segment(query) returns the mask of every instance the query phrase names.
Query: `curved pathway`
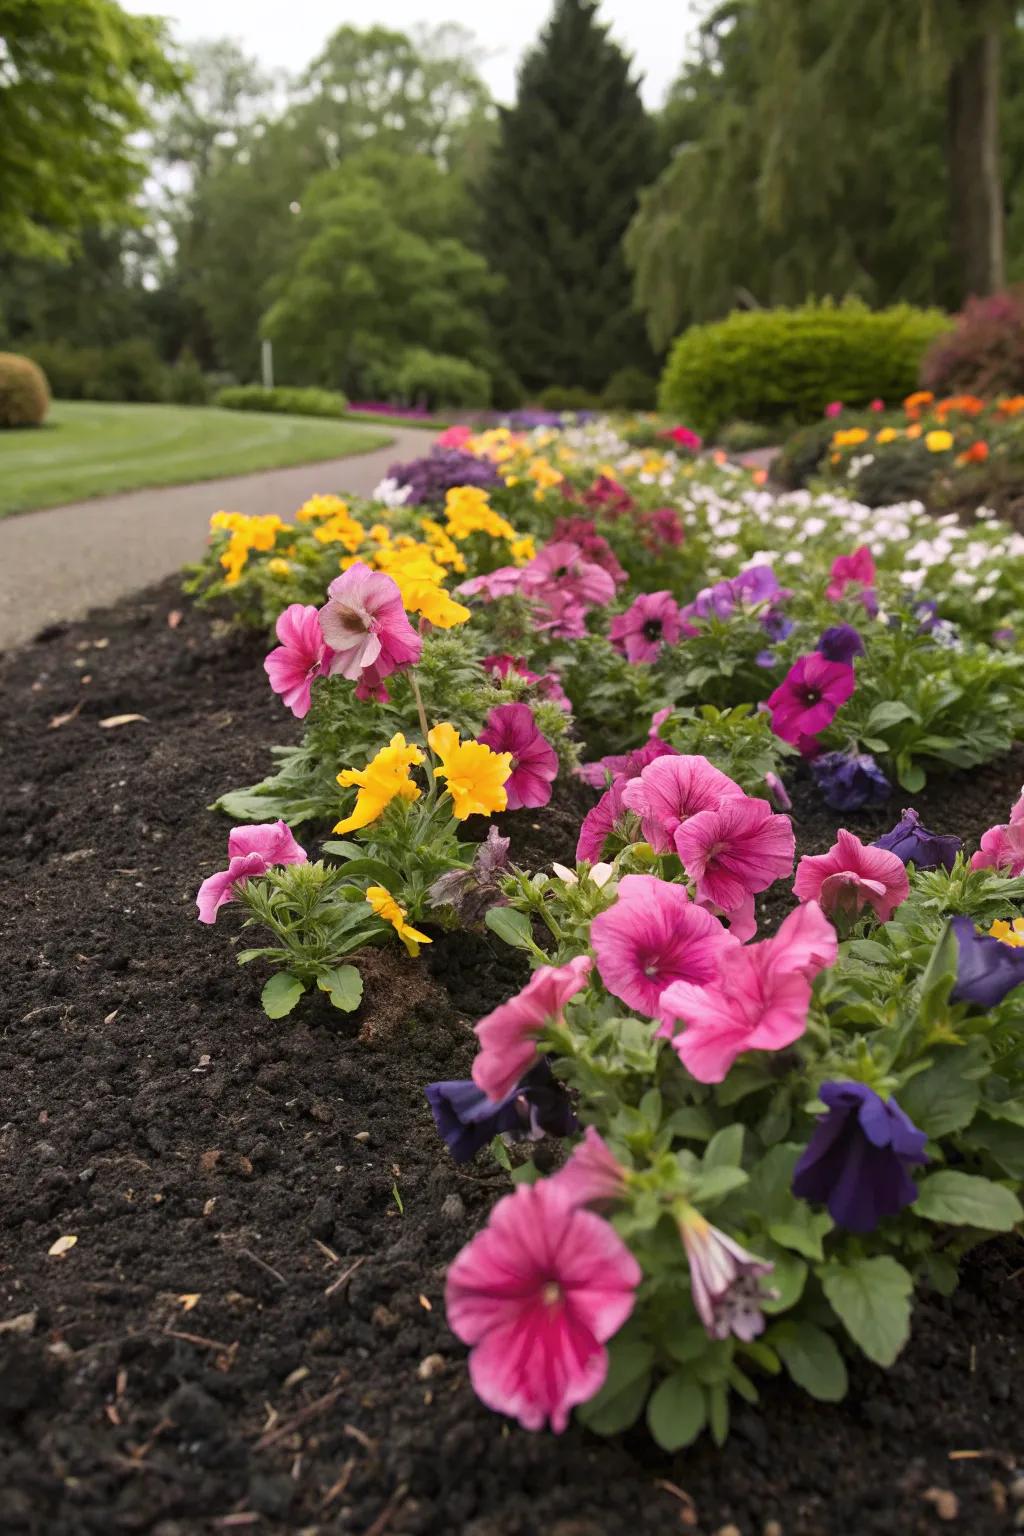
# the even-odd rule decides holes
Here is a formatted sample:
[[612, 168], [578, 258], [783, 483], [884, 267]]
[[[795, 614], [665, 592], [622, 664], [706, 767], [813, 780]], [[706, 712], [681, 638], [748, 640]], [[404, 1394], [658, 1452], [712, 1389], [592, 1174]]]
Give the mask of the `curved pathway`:
[[389, 447], [340, 459], [188, 485], [143, 489], [0, 520], [0, 649], [19, 645], [54, 621], [76, 619], [171, 574], [202, 554], [211, 514], [220, 509], [288, 517], [312, 494], [329, 492], [368, 496], [393, 464], [428, 453], [434, 434], [424, 429], [396, 428]]

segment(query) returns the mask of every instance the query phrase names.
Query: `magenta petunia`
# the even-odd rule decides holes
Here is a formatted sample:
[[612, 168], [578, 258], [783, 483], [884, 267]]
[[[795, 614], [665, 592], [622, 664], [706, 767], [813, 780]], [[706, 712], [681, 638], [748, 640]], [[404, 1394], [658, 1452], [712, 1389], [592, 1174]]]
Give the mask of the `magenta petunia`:
[[486, 1228], [472, 1239], [449, 1267], [446, 1288], [447, 1315], [452, 1330], [471, 1350], [469, 1369], [474, 1389], [486, 1406], [515, 1418], [527, 1430], [539, 1430], [549, 1421], [556, 1433], [564, 1430], [573, 1407], [591, 1398], [603, 1384], [609, 1367], [605, 1344], [629, 1318], [642, 1274], [638, 1263], [610, 1224], [593, 1213], [573, 1206], [550, 1180], [521, 1186], [496, 1204]]
[[561, 685], [559, 675], [555, 672], [537, 674], [528, 668], [524, 660], [507, 653], [499, 653], [485, 657], [481, 665], [496, 679], [503, 679], [512, 674], [537, 687], [538, 692], [567, 713], [571, 713], [572, 704]]
[[334, 653], [330, 665], [330, 673], [357, 681], [372, 668], [375, 685], [397, 669], [419, 661], [423, 643], [409, 622], [398, 587], [392, 578], [357, 561], [329, 584], [327, 602], [318, 613], [324, 639]]
[[800, 747], [801, 751], [812, 752], [816, 746], [816, 736], [829, 725], [840, 708], [853, 694], [856, 684], [854, 668], [851, 664], [829, 661], [815, 651], [797, 659], [782, 682], [766, 700], [774, 733], [783, 740]]
[[495, 753], [510, 753], [512, 757], [512, 771], [505, 783], [508, 810], [539, 807], [548, 804], [551, 798], [552, 784], [558, 774], [558, 756], [550, 742], [538, 729], [532, 711], [526, 703], [516, 702], [498, 706], [492, 709], [477, 739]]
[[293, 603], [278, 616], [275, 628], [280, 645], [265, 657], [264, 666], [273, 689], [297, 718], [305, 718], [311, 705], [311, 685], [316, 677], [329, 671], [333, 653], [325, 641], [315, 606]]
[[627, 780], [636, 778], [648, 764], [663, 756], [679, 755], [678, 750], [652, 731], [642, 746], [626, 754], [611, 754], [592, 763], [580, 765], [577, 775], [594, 788], [602, 788], [608, 783], [609, 778]]
[[591, 941], [600, 977], [609, 991], [639, 1013], [651, 1018], [658, 1017], [661, 994], [672, 982], [684, 980], [705, 986], [717, 977], [719, 954], [727, 948], [740, 948], [716, 917], [690, 900], [683, 886], [646, 875], [628, 875], [619, 882], [616, 905], [594, 918], [591, 927]]
[[664, 644], [674, 645], [680, 638], [681, 626], [679, 605], [668, 590], [638, 596], [627, 611], [612, 619], [609, 631], [611, 642], [633, 663], [651, 663], [656, 660]]
[[805, 1032], [813, 976], [835, 962], [838, 946], [835, 932], [817, 904], [812, 902], [791, 912], [774, 937], [756, 944], [736, 947], [723, 956], [717, 976], [705, 986], [684, 980], [665, 988], [659, 1006], [667, 1020], [685, 1022], [686, 1030], [677, 1034], [677, 1022], [664, 1023], [658, 1033], [668, 1035], [686, 1070], [701, 1083], [721, 1083], [738, 1055], [748, 1050], [776, 1051], [790, 1045]]
[[842, 598], [848, 586], [873, 587], [876, 579], [876, 570], [874, 561], [868, 546], [860, 546], [851, 555], [843, 555], [836, 558], [831, 568], [829, 584], [825, 592], [829, 599], [836, 601]]
[[560, 1018], [567, 1002], [587, 984], [592, 962], [588, 956], [577, 956], [561, 967], [543, 966], [536, 970], [520, 993], [481, 1019], [474, 1028], [481, 1048], [472, 1067], [472, 1077], [477, 1086], [492, 1099], [501, 1099], [512, 1091], [536, 1058], [536, 1040], [547, 1024]]
[[622, 823], [628, 812], [623, 802], [623, 790], [626, 782], [624, 778], [615, 780], [585, 817], [581, 825], [575, 856], [577, 862], [585, 861], [593, 863], [601, 860], [608, 839]]
[[571, 540], [556, 540], [545, 545], [523, 569], [521, 589], [525, 594], [547, 601], [555, 590], [582, 606], [606, 605], [615, 595], [615, 579], [603, 566], [586, 558], [580, 546]]
[[909, 895], [909, 880], [904, 863], [896, 854], [874, 845], [865, 845], [851, 831], [839, 829], [836, 844], [824, 855], [803, 857], [798, 864], [793, 891], [800, 902], [818, 901], [825, 912], [851, 917], [860, 913], [865, 906], [870, 906], [881, 923], [888, 922], [894, 910]]
[[734, 795], [726, 797], [716, 809], [701, 812], [680, 823], [674, 834], [675, 848], [689, 877], [696, 882], [696, 899], [720, 909], [728, 916], [738, 913], [743, 931], [732, 921], [732, 931], [738, 938], [749, 937], [754, 930], [752, 897], [792, 871], [796, 842], [789, 817], [775, 813], [767, 801]]
[[1024, 791], [1011, 810], [1009, 823], [993, 825], [980, 838], [980, 849], [972, 857], [970, 862], [973, 869], [991, 868], [1014, 877], [1024, 873]]
[[658, 854], [673, 852], [675, 830], [689, 817], [703, 811], [717, 809], [728, 797], [742, 797], [744, 792], [737, 784], [702, 755], [658, 755], [640, 774], [625, 785], [622, 795], [623, 804], [641, 817], [644, 838]]
[[583, 1139], [576, 1145], [567, 1161], [553, 1176], [551, 1182], [570, 1204], [577, 1206], [605, 1203], [621, 1198], [627, 1186], [627, 1171], [611, 1152], [607, 1145], [593, 1126], [587, 1126], [584, 1132]]
[[215, 922], [217, 913], [222, 906], [234, 900], [236, 886], [249, 878], [259, 877], [276, 865], [307, 863], [307, 855], [284, 822], [280, 820], [275, 823], [236, 827], [231, 830], [228, 840], [228, 868], [209, 877], [202, 883], [197, 896], [198, 920], [207, 924]]

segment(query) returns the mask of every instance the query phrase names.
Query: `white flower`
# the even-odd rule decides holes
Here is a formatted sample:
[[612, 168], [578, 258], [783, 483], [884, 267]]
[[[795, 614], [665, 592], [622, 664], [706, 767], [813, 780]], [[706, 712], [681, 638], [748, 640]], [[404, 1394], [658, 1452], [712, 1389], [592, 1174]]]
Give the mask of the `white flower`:
[[392, 508], [396, 508], [404, 505], [412, 491], [412, 485], [401, 485], [396, 479], [389, 477], [381, 481], [372, 493], [372, 499]]
[[[587, 877], [600, 889], [608, 883], [614, 871], [614, 864], [604, 862], [598, 862], [590, 867]], [[553, 862], [552, 869], [560, 880], [567, 886], [575, 886], [579, 884], [579, 877], [576, 872], [557, 862]]]

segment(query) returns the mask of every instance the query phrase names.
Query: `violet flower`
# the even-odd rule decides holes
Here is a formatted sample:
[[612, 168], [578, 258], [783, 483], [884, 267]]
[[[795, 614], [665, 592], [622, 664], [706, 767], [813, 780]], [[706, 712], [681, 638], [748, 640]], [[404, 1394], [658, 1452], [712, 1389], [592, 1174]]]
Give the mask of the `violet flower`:
[[510, 839], [500, 835], [496, 826], [491, 825], [486, 839], [478, 847], [470, 869], [453, 869], [438, 877], [428, 889], [427, 899], [434, 908], [445, 906], [450, 907], [461, 925], [469, 927], [478, 925], [491, 907], [505, 904], [500, 878], [511, 868], [508, 854]]
[[929, 1161], [924, 1152], [928, 1136], [918, 1129], [894, 1100], [883, 1100], [873, 1089], [857, 1081], [823, 1083], [819, 1095], [829, 1111], [819, 1122], [794, 1169], [792, 1191], [798, 1198], [825, 1204], [837, 1225], [855, 1233], [872, 1232], [884, 1217], [895, 1215], [917, 1198], [917, 1188], [907, 1168]]
[[468, 1162], [500, 1133], [517, 1140], [537, 1140], [546, 1134], [561, 1137], [573, 1134], [578, 1126], [567, 1092], [554, 1077], [546, 1060], [541, 1058], [504, 1098], [496, 1102], [481, 1091], [472, 1080], [442, 1081], [428, 1084], [424, 1091], [439, 1133], [457, 1163]]
[[891, 794], [891, 785], [871, 754], [829, 752], [812, 761], [810, 769], [813, 778], [827, 805], [834, 809], [849, 812], [883, 803]]
[[817, 649], [818, 653], [830, 661], [851, 664], [856, 656], [865, 654], [864, 642], [858, 630], [851, 625], [842, 624], [827, 628], [819, 638]]
[[939, 835], [924, 827], [916, 811], [911, 808], [902, 810], [900, 821], [886, 834], [875, 840], [874, 846], [893, 852], [906, 864], [912, 862], [918, 870], [941, 868], [952, 870], [958, 853], [962, 850], [962, 841], [954, 835]]
[[970, 917], [958, 916], [950, 919], [958, 947], [957, 977], [950, 996], [950, 1002], [972, 1003], [984, 1009], [994, 1008], [1015, 988], [1024, 982], [1024, 948], [1008, 944], [993, 935], [979, 933]]
[[495, 465], [488, 459], [480, 458], [456, 448], [435, 447], [431, 454], [405, 464], [394, 464], [389, 471], [389, 479], [396, 481], [398, 485], [410, 487], [409, 504], [443, 503], [448, 489], [466, 486], [489, 488], [501, 485], [501, 477]]
[[777, 1299], [779, 1293], [763, 1285], [764, 1279], [773, 1272], [774, 1265], [757, 1257], [711, 1224], [693, 1208], [689, 1208], [680, 1221], [680, 1230], [690, 1268], [692, 1298], [700, 1320], [709, 1336], [722, 1341], [731, 1334], [748, 1343], [765, 1329], [765, 1319], [762, 1308], [765, 1301]]

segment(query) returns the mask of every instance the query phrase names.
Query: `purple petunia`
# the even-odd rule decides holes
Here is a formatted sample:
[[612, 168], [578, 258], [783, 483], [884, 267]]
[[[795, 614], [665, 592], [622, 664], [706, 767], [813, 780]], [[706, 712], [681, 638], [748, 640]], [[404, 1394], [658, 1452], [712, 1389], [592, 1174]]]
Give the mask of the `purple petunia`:
[[470, 1160], [497, 1135], [504, 1133], [515, 1139], [539, 1140], [544, 1134], [561, 1137], [571, 1135], [578, 1127], [567, 1092], [554, 1077], [547, 1062], [542, 1057], [510, 1092], [498, 1102], [489, 1097], [471, 1080], [442, 1081], [428, 1084], [424, 1091], [439, 1132], [456, 1162], [462, 1163]]
[[827, 628], [819, 638], [817, 651], [829, 661], [851, 664], [855, 657], [865, 654], [864, 642], [858, 630], [852, 625], [843, 624]]
[[837, 1225], [855, 1233], [872, 1232], [884, 1217], [895, 1215], [917, 1198], [917, 1189], [908, 1171], [909, 1167], [929, 1161], [924, 1152], [927, 1138], [893, 1100], [883, 1100], [873, 1089], [858, 1081], [823, 1083], [819, 1095], [829, 1111], [818, 1124], [794, 1169], [792, 1188], [796, 1197], [825, 1204]]
[[501, 484], [500, 476], [494, 464], [488, 459], [480, 458], [455, 448], [435, 447], [430, 454], [405, 464], [394, 464], [389, 471], [389, 478], [394, 480], [401, 486], [410, 486], [410, 493], [407, 499], [410, 504], [443, 503], [448, 490], [456, 487], [471, 486], [488, 489]]
[[968, 916], [958, 916], [950, 919], [958, 949], [957, 978], [949, 998], [953, 1002], [971, 1003], [986, 1009], [995, 1007], [1015, 988], [1024, 983], [1024, 948], [1010, 945], [993, 936], [979, 932]]
[[882, 803], [889, 798], [891, 785], [870, 754], [851, 752], [829, 752], [810, 762], [810, 772], [827, 805], [836, 810], [850, 812]]
[[939, 835], [924, 827], [916, 811], [911, 808], [902, 810], [900, 821], [885, 835], [875, 840], [875, 846], [893, 852], [906, 864], [912, 862], [918, 870], [941, 868], [952, 870], [957, 855], [962, 849], [962, 841], [954, 835]]

